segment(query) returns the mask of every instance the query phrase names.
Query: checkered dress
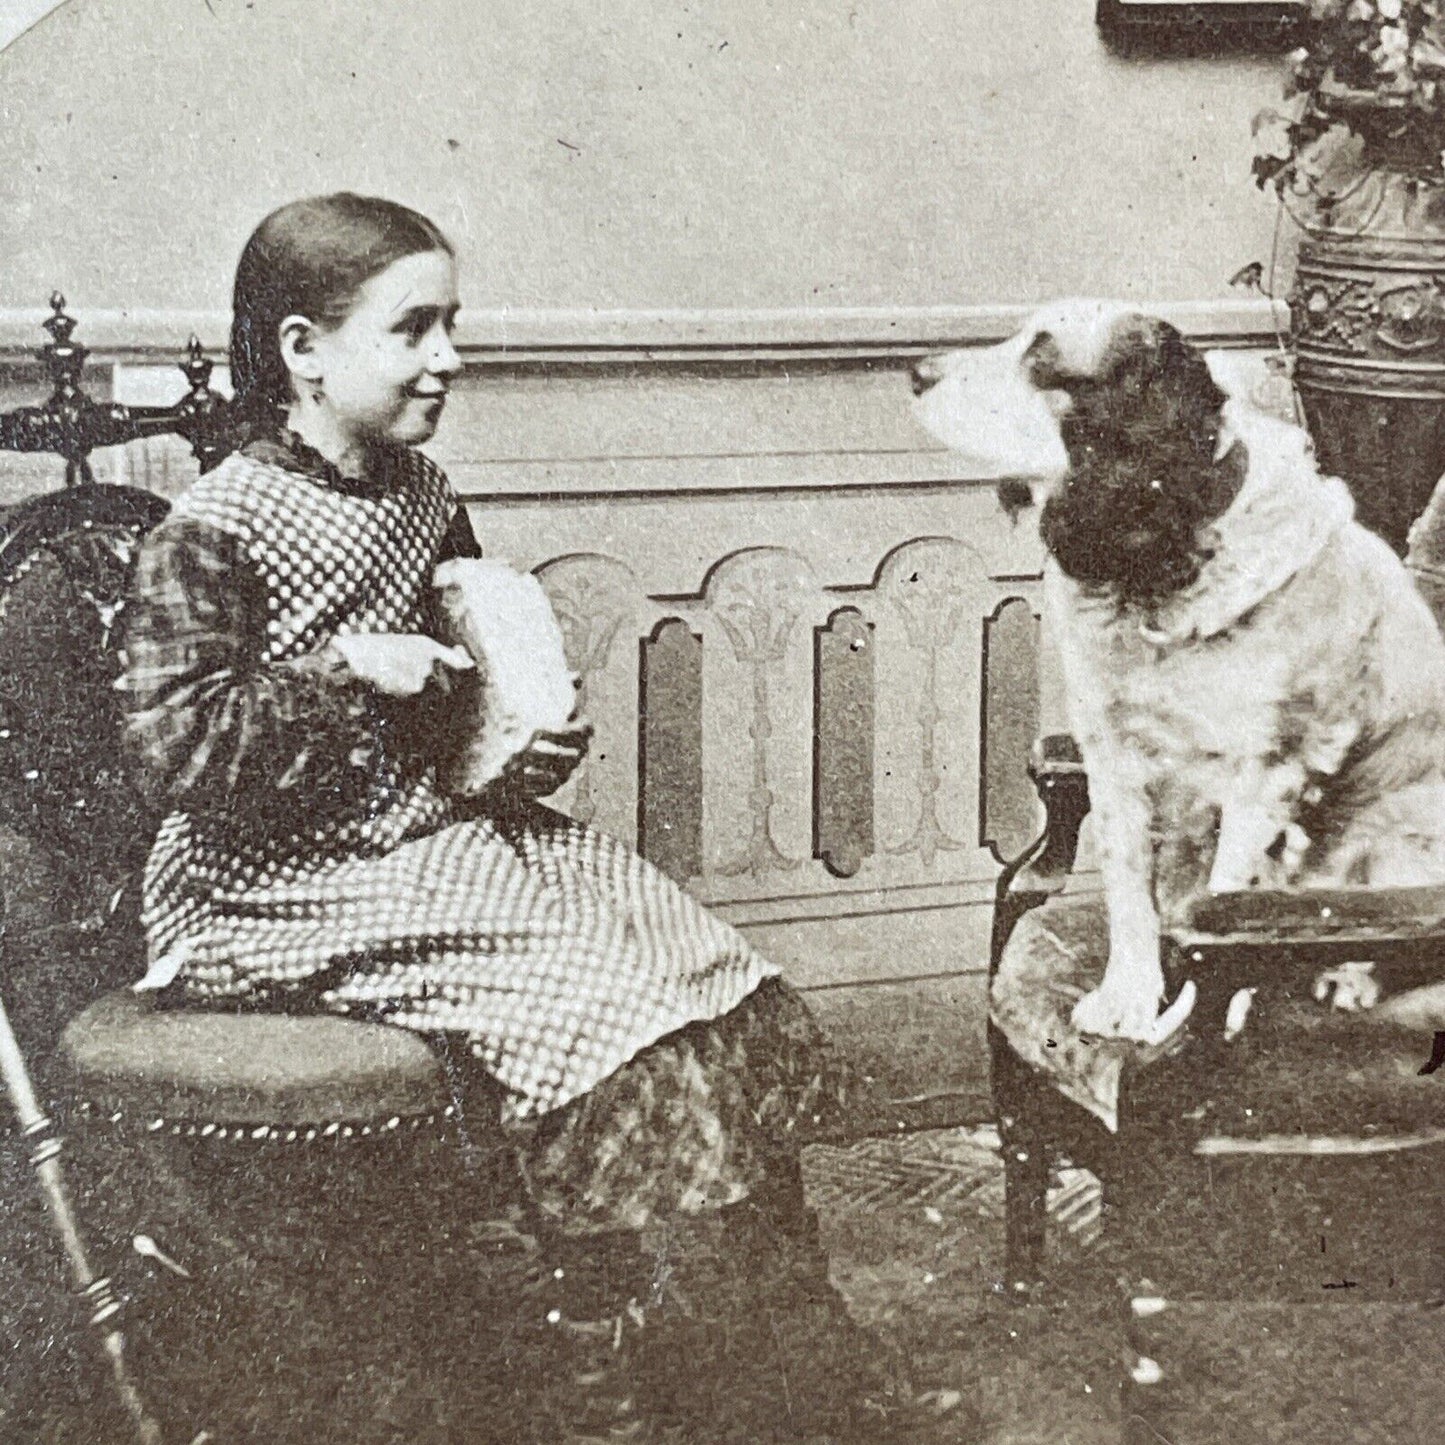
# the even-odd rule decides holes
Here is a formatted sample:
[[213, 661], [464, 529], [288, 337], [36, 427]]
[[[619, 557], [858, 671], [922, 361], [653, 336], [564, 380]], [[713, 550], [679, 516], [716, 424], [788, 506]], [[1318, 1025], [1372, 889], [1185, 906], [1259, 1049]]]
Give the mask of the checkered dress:
[[192, 1000], [325, 1010], [380, 1018], [421, 1032], [458, 1036], [506, 1091], [506, 1112], [515, 1120], [539, 1117], [579, 1098], [664, 1035], [728, 1014], [776, 972], [743, 939], [618, 841], [538, 806], [505, 817], [465, 816], [436, 788], [435, 699], [385, 699], [321, 652], [330, 638], [352, 632], [433, 632], [429, 581], [439, 556], [476, 547], [443, 473], [416, 452], [387, 453], [366, 483], [349, 482], [297, 446], [265, 442], [234, 454], [190, 489], [142, 548], [127, 633], [126, 711], [150, 781], [169, 811], [148, 862], [143, 907], [154, 985], [173, 984]]

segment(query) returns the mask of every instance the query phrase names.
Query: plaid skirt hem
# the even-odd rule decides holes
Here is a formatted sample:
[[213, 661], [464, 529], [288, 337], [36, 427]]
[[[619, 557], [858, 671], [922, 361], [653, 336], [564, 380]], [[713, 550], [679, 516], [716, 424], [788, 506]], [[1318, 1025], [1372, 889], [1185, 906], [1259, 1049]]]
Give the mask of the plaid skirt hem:
[[640, 1231], [680, 1216], [702, 1214], [740, 1202], [759, 1190], [781, 1169], [793, 1168], [805, 1144], [883, 1129], [888, 1114], [880, 1092], [835, 1052], [798, 993], [780, 979], [767, 979], [735, 1008], [717, 1019], [695, 1022], [655, 1042], [580, 1098], [540, 1119], [508, 1127], [531, 1203], [551, 1226], [564, 1232]]

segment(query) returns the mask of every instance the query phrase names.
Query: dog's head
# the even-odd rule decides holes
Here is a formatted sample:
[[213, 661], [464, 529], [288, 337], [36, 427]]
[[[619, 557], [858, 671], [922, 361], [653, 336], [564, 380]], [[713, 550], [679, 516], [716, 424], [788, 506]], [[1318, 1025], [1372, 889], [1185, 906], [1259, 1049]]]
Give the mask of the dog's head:
[[1216, 384], [1205, 358], [1173, 326], [1115, 303], [1075, 301], [1040, 310], [1013, 338], [993, 348], [952, 352], [922, 360], [912, 374], [918, 415], [925, 427], [985, 476], [1026, 480], [1047, 490], [1040, 521], [1042, 539], [1062, 570], [1085, 587], [1139, 603], [1156, 602], [1193, 582], [1209, 555], [1201, 530], [1229, 507], [1243, 480], [1239, 456], [1220, 456], [1225, 392]]

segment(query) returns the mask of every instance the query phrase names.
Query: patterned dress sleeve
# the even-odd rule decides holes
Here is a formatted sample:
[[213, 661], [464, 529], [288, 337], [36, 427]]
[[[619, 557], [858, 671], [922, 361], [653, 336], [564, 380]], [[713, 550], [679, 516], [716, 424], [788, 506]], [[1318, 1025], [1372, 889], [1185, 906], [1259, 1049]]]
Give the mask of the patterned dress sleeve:
[[353, 808], [365, 797], [376, 754], [386, 744], [387, 708], [372, 688], [321, 652], [282, 662], [265, 661], [262, 650], [267, 618], [263, 587], [233, 538], [203, 523], [187, 520], [163, 524], [142, 548], [126, 618], [126, 669], [121, 681], [129, 739], [139, 752], [147, 792], [161, 806], [199, 814], [224, 814], [240, 825], [294, 826], [296, 817]]

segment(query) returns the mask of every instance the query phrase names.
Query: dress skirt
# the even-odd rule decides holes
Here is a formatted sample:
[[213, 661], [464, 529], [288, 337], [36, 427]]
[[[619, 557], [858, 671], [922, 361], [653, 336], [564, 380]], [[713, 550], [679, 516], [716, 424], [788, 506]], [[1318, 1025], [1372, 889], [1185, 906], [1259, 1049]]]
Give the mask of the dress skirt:
[[[520, 805], [501, 815], [465, 819], [378, 856], [291, 861], [285, 868], [207, 867], [197, 838], [185, 839], [186, 868], [172, 867], [164, 831], [153, 859], [153, 876], [183, 923], [179, 972], [162, 996], [183, 1004], [332, 1012], [405, 1027], [431, 1037], [464, 1073], [459, 1090], [471, 1103], [484, 1098], [512, 1144], [533, 1205], [563, 1232], [641, 1230], [660, 1219], [709, 1211], [746, 1199], [805, 1143], [863, 1126], [880, 1107], [866, 1083], [836, 1057], [803, 1001], [743, 938], [623, 843], [540, 805]], [[193, 908], [185, 904], [186, 879], [194, 886]]]

